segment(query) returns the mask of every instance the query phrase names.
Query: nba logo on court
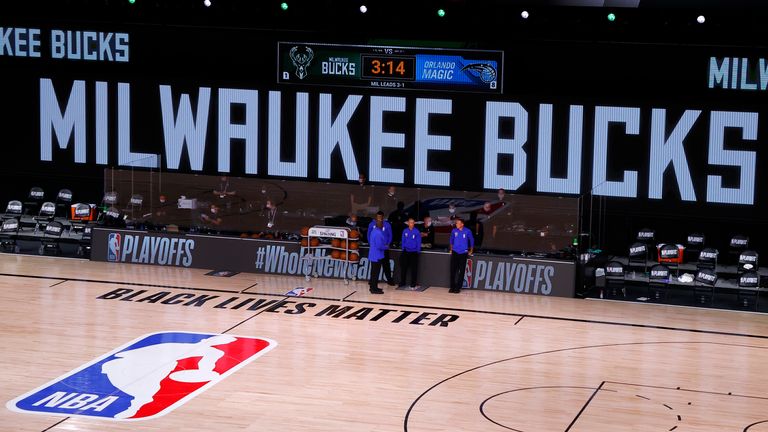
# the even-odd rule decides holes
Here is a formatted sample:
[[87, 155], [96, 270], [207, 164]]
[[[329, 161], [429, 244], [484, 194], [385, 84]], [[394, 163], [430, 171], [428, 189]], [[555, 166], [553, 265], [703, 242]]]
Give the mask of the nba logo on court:
[[179, 332], [160, 332], [143, 336], [22, 396], [10, 401], [6, 405], [10, 410], [33, 413], [91, 417], [116, 420], [141, 420], [165, 415], [270, 350], [276, 346], [276, 342], [267, 339], [227, 335]]
[[107, 261], [112, 262], [120, 262], [120, 257], [121, 235], [118, 233], [110, 233], [108, 237]]

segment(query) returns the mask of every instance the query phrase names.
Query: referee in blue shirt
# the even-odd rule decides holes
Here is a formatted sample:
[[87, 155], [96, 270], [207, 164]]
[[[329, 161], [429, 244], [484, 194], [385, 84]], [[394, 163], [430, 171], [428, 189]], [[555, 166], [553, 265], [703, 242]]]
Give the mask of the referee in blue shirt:
[[378, 288], [379, 274], [382, 268], [382, 264], [388, 265], [388, 260], [385, 260], [384, 252], [387, 246], [385, 234], [382, 229], [383, 225], [382, 220], [377, 220], [372, 228], [370, 228], [368, 233], [369, 245], [369, 254], [368, 258], [371, 265], [371, 272], [369, 282], [369, 289], [372, 294], [383, 294], [383, 290]]
[[450, 238], [450, 272], [451, 280], [450, 293], [459, 293], [464, 281], [465, 269], [468, 256], [473, 255], [474, 239], [471, 230], [464, 227], [464, 220], [456, 217], [455, 221], [456, 227], [451, 231]]
[[407, 221], [407, 227], [403, 230], [401, 239], [402, 253], [400, 257], [400, 271], [401, 269], [400, 285], [405, 287], [407, 273], [409, 269], [411, 270], [410, 287], [414, 289], [417, 285], [418, 261], [422, 243], [421, 232], [415, 228], [415, 221], [413, 217], [409, 217]]
[[372, 233], [380, 221], [381, 223], [380, 229], [384, 236], [386, 246], [384, 250], [384, 255], [382, 265], [384, 277], [388, 285], [393, 286], [395, 285], [393, 278], [392, 270], [389, 264], [389, 246], [392, 242], [393, 238], [393, 233], [391, 224], [384, 219], [384, 213], [380, 211], [376, 213], [376, 218], [370, 222], [367, 233], [369, 242], [370, 245], [370, 233]]

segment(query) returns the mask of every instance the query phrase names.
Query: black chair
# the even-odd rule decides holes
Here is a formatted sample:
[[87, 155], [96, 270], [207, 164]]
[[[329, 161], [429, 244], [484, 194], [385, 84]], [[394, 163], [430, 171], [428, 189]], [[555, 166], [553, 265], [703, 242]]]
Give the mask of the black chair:
[[126, 216], [118, 209], [114, 207], [109, 207], [103, 214], [102, 212], [100, 223], [105, 226], [111, 227], [115, 227], [124, 228]]
[[105, 207], [113, 207], [118, 205], [119, 199], [119, 194], [115, 191], [109, 191], [104, 194], [102, 201], [102, 205]]
[[697, 270], [706, 269], [716, 270], [718, 259], [719, 253], [717, 249], [711, 248], [705, 248], [699, 253], [699, 257], [697, 265]]
[[737, 274], [740, 274], [753, 271], [756, 272], [758, 271], [758, 260], [759, 256], [757, 252], [750, 250], [746, 250], [739, 255], [737, 269]]
[[8, 202], [3, 218], [14, 218], [19, 219], [23, 214], [23, 206], [21, 201], [13, 200]]
[[57, 255], [61, 253], [60, 244], [60, 239], [64, 229], [64, 225], [57, 221], [52, 221], [45, 226], [41, 240], [41, 244], [38, 251], [41, 256], [50, 253]]
[[614, 296], [616, 296], [617, 290], [620, 289], [624, 297], [626, 297], [625, 276], [625, 269], [623, 264], [617, 261], [612, 261], [607, 263], [605, 268], [606, 284], [606, 289]]
[[143, 195], [139, 194], [136, 194], [132, 195], [129, 201], [129, 205], [128, 209], [131, 210], [141, 210], [143, 207], [143, 202], [144, 200]]
[[85, 225], [82, 230], [82, 234], [77, 251], [77, 255], [86, 258], [90, 258], [92, 237], [92, 225]]
[[705, 246], [705, 235], [697, 233], [692, 233], [687, 236], [686, 248], [685, 252], [686, 262], [692, 262], [697, 261], [698, 256], [701, 251]]
[[736, 263], [740, 254], [749, 248], [749, 237], [742, 235], [734, 235], [731, 239], [729, 244], [728, 255], [728, 260], [727, 264]]
[[66, 217], [70, 206], [72, 202], [72, 191], [68, 189], [62, 189], [58, 192], [57, 197], [55, 202], [57, 211], [57, 216], [62, 217]]
[[17, 243], [19, 228], [20, 228], [19, 219], [15, 218], [10, 218], [2, 221], [2, 225], [0, 227], [0, 248], [4, 251], [11, 251], [15, 253], [19, 253], [20, 249]]
[[32, 214], [37, 213], [40, 207], [44, 200], [45, 194], [43, 189], [39, 187], [31, 187], [30, 191], [26, 201], [24, 203], [24, 207], [26, 211]]
[[757, 272], [746, 272], [740, 275], [738, 283], [737, 300], [739, 303], [743, 303], [744, 308], [748, 306], [748, 297], [755, 297], [755, 310], [757, 310], [759, 301], [759, 293], [760, 277]]
[[636, 241], [648, 244], [653, 244], [655, 239], [655, 231], [649, 228], [643, 228], [637, 233]]
[[44, 229], [55, 217], [56, 209], [56, 205], [52, 202], [46, 202], [41, 205], [38, 215], [33, 217], [33, 219], [35, 222], [35, 232], [38, 232], [42, 228]]
[[703, 268], [698, 271], [694, 281], [694, 297], [700, 296], [700, 302], [705, 304], [705, 296], [710, 295], [710, 304], [714, 305], [715, 285], [718, 279], [717, 273], [711, 269]]
[[673, 244], [662, 244], [658, 249], [658, 260], [660, 264], [665, 264], [669, 270], [674, 270], [676, 275], [678, 274], [679, 270], [680, 253], [680, 249], [677, 245]]
[[634, 267], [643, 267], [643, 272], [647, 272], [648, 247], [645, 243], [637, 242], [630, 246], [629, 251], [628, 267], [631, 269]]
[[133, 194], [130, 199], [128, 205], [124, 210], [126, 212], [130, 215], [129, 220], [131, 225], [135, 225], [143, 219], [143, 213], [142, 215], [144, 197], [140, 194]]
[[661, 297], [660, 293], [664, 292], [664, 299], [666, 300], [668, 293], [668, 288], [670, 277], [670, 270], [665, 264], [656, 264], [650, 268], [648, 288], [648, 295], [650, 298], [653, 291], [655, 299], [660, 299]]

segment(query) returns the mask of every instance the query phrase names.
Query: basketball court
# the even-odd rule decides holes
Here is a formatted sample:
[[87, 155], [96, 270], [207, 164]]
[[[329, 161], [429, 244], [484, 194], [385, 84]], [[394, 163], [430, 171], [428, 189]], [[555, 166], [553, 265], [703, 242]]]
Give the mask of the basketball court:
[[[164, 415], [144, 420], [112, 421], [69, 414], [32, 414], [4, 408], [0, 417], [0, 429], [11, 431], [167, 431], [171, 430], [326, 431], [674, 431], [768, 431], [768, 379], [762, 370], [768, 361], [768, 316], [752, 313], [521, 295], [467, 290], [453, 296], [444, 288], [432, 287], [423, 292], [400, 291], [385, 286], [385, 295], [369, 295], [365, 281], [345, 285], [338, 280], [240, 274], [229, 277], [209, 277], [206, 270], [101, 263], [79, 260], [0, 254], [0, 318], [2, 322], [2, 399], [9, 402], [146, 334], [162, 332], [191, 332], [261, 338], [274, 342], [272, 349]], [[300, 286], [309, 292], [300, 297], [284, 295]]]

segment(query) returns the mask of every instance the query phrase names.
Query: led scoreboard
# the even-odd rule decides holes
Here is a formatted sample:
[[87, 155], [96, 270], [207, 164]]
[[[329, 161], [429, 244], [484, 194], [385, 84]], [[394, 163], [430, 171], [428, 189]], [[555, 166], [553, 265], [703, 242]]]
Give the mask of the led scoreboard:
[[290, 42], [278, 42], [278, 83], [287, 84], [322, 85], [362, 87], [388, 89], [405, 89], [502, 93], [503, 51], [444, 49], [362, 45], [338, 45]]

